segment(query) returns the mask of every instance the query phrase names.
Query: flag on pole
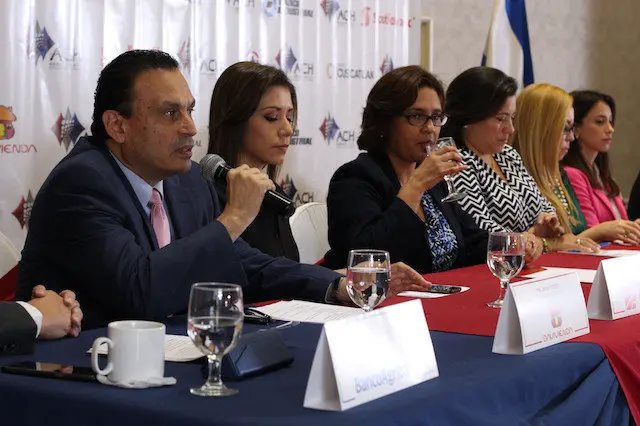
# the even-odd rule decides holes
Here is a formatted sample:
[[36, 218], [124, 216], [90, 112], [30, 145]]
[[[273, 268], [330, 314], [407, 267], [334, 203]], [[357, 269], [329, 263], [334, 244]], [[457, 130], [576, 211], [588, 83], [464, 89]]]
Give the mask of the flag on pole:
[[496, 68], [515, 78], [521, 88], [534, 82], [533, 69], [531, 56], [526, 13], [525, 0], [495, 0], [494, 5], [491, 24], [488, 35], [482, 60], [482, 65]]

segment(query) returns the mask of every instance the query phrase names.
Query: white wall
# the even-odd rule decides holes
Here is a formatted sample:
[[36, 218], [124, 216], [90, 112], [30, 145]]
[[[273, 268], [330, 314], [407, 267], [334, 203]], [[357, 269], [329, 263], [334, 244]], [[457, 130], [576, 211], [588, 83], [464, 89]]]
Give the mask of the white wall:
[[[640, 56], [637, 51], [640, 40], [640, 25], [636, 24], [640, 11], [640, 2], [633, 0], [527, 0], [527, 8], [535, 81], [551, 83], [567, 90], [590, 88], [607, 92], [615, 98], [618, 109], [615, 135], [611, 155], [615, 175], [626, 197], [640, 167], [640, 151], [635, 142], [636, 135], [640, 133], [640, 122], [637, 118], [640, 111]], [[422, 0], [423, 14], [433, 19], [434, 47], [433, 70], [445, 83], [449, 83], [457, 74], [470, 67], [479, 65], [490, 21], [493, 4], [493, 0]]]

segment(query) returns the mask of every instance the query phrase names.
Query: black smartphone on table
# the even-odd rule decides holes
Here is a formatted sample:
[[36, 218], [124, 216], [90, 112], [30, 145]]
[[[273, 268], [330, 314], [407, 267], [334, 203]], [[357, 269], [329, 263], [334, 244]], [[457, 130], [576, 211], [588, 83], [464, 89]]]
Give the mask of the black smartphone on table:
[[72, 366], [54, 363], [34, 362], [28, 361], [2, 366], [1, 370], [6, 373], [27, 375], [68, 380], [97, 382], [96, 374], [91, 367]]
[[463, 289], [459, 286], [445, 285], [431, 285], [430, 289], [427, 291], [432, 293], [447, 294], [459, 293]]

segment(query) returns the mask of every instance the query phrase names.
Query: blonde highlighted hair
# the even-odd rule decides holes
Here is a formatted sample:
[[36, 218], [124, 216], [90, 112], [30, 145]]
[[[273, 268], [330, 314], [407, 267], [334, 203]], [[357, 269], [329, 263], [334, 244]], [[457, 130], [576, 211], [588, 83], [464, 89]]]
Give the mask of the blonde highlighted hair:
[[553, 190], [558, 184], [568, 203], [571, 211], [576, 208], [568, 194], [567, 190], [562, 182], [559, 167], [559, 152], [566, 120], [567, 111], [572, 107], [572, 99], [570, 95], [559, 87], [544, 83], [536, 83], [528, 86], [518, 95], [516, 102], [516, 117], [514, 125], [515, 131], [511, 137], [511, 143], [519, 153], [529, 174], [535, 179], [537, 185], [541, 192], [553, 205], [561, 225], [569, 232], [574, 221], [566, 210], [560, 199]]

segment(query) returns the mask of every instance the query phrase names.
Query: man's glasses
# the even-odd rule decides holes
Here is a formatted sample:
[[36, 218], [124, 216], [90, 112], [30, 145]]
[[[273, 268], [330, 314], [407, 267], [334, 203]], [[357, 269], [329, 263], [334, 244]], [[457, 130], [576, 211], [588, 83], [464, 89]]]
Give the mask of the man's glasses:
[[427, 115], [418, 113], [412, 113], [402, 114], [407, 119], [408, 123], [414, 126], [420, 127], [425, 126], [430, 119], [434, 126], [439, 127], [443, 125], [448, 121], [448, 117], [445, 113], [439, 112], [431, 115]]

